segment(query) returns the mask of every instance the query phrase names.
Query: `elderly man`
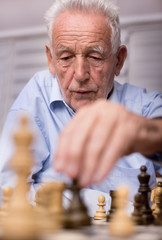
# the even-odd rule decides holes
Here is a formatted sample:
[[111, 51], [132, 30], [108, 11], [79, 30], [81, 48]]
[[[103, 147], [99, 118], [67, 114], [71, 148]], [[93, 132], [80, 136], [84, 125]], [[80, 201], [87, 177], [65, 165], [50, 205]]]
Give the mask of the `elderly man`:
[[24, 112], [30, 117], [32, 126], [37, 135], [36, 141], [33, 147], [35, 159], [35, 165], [32, 170], [31, 185], [35, 188], [41, 182], [52, 180], [68, 181], [67, 176], [71, 178], [77, 178], [81, 186], [86, 187], [87, 192], [94, 190], [107, 193], [115, 188], [121, 183], [129, 184], [131, 191], [131, 200], [137, 191], [139, 183], [137, 177], [141, 165], [146, 165], [151, 176], [150, 183], [151, 188], [156, 183], [153, 165], [145, 156], [160, 153], [156, 156], [162, 161], [162, 120], [162, 94], [154, 92], [149, 94], [143, 89], [126, 84], [122, 85], [114, 81], [114, 77], [119, 75], [127, 54], [126, 46], [120, 44], [120, 32], [118, 16], [118, 8], [111, 2], [107, 0], [55, 0], [53, 5], [46, 14], [46, 19], [48, 27], [49, 43], [46, 48], [49, 70], [38, 73], [31, 79], [19, 96], [9, 112], [4, 129], [1, 142], [0, 167], [1, 186], [12, 184], [12, 173], [6, 168], [8, 160], [12, 155], [12, 147], [8, 148], [10, 141], [11, 131], [20, 112]]

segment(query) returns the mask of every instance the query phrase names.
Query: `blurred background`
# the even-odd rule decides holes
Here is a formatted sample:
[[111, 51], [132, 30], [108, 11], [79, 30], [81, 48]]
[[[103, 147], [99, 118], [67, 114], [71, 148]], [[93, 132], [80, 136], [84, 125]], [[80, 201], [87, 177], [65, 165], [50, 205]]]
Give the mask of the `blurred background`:
[[[50, 7], [54, 0], [46, 0], [42, 1], [38, 0], [0, 0], [0, 117], [0, 133], [8, 110], [16, 97], [26, 83], [32, 76], [36, 72], [47, 68], [47, 63], [45, 53], [45, 44], [48, 40], [47, 38], [46, 29], [43, 18], [46, 10]], [[139, 86], [147, 88], [148, 91], [154, 90], [162, 92], [162, 0], [114, 0], [120, 7], [120, 17], [122, 37], [122, 43], [126, 44], [128, 51], [128, 56], [124, 67], [120, 75], [117, 80], [122, 83], [127, 82]]]

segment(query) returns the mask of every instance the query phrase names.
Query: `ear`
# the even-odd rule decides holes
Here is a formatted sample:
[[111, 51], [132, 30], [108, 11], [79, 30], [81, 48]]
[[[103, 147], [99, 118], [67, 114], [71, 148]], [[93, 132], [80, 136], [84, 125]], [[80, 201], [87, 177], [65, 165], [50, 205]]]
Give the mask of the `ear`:
[[48, 64], [49, 70], [51, 74], [55, 74], [55, 71], [53, 63], [53, 59], [50, 48], [49, 44], [46, 44], [45, 48], [46, 46], [46, 53]]
[[125, 60], [127, 56], [127, 49], [125, 45], [121, 45], [118, 50], [117, 55], [117, 62], [116, 66], [115, 75], [117, 76], [119, 75], [122, 68], [124, 64]]

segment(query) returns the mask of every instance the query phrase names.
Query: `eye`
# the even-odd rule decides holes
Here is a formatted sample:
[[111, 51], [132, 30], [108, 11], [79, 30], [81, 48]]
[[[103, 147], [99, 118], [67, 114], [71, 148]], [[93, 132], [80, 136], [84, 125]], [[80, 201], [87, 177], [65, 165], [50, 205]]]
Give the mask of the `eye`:
[[72, 58], [72, 56], [68, 56], [60, 58], [61, 60], [66, 61]]
[[103, 58], [100, 56], [93, 55], [89, 55], [87, 59], [88, 59], [89, 64], [90, 64], [95, 67], [97, 67], [101, 65], [102, 65], [103, 61]]
[[90, 58], [95, 59], [93, 60], [101, 61], [102, 59], [102, 58], [94, 56], [90, 56]]
[[61, 57], [60, 58], [60, 63], [63, 67], [67, 67], [68, 66], [72, 63], [73, 59], [73, 55], [66, 55]]

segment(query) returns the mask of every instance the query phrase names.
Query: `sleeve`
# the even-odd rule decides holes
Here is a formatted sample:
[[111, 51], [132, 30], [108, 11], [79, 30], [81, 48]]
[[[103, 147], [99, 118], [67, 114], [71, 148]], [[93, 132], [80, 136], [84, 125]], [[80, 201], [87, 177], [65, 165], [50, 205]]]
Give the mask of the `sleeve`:
[[162, 118], [162, 93], [154, 92], [149, 92], [151, 93], [147, 93], [144, 99], [144, 103], [142, 111], [142, 115], [149, 118]]
[[[151, 93], [147, 93], [147, 96], [144, 101], [143, 114], [145, 116], [151, 118], [161, 118], [162, 120], [162, 93], [154, 92], [149, 92]], [[158, 163], [161, 162], [162, 162], [162, 153], [158, 153], [149, 157], [150, 160], [154, 162], [153, 163], [155, 170], [161, 174], [162, 174], [162, 165]]]

